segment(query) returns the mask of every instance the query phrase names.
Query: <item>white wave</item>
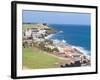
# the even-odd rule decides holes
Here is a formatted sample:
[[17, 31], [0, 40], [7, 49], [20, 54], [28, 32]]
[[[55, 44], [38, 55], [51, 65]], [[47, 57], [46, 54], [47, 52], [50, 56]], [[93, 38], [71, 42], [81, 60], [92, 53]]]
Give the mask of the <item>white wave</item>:
[[67, 44], [65, 40], [64, 40], [52, 39], [54, 45], [58, 47], [59, 46], [63, 46], [61, 45], [66, 46]]
[[52, 39], [54, 43], [62, 43], [66, 44], [67, 42], [67, 41], [63, 39], [64, 40]]
[[63, 31], [58, 31], [60, 32], [54, 33], [57, 35], [61, 33], [63, 33]]
[[51, 34], [47, 36], [46, 35], [45, 39], [49, 39], [53, 37], [55, 34]]
[[89, 56], [90, 52], [90, 51], [87, 50], [82, 47], [78, 46], [71, 45], [67, 43], [67, 41], [63, 39], [64, 40], [54, 39], [50, 39], [55, 35], [57, 34], [51, 34], [46, 37], [45, 38], [45, 39], [49, 39], [53, 40], [53, 42], [56, 46], [61, 44], [62, 43], [64, 45], [71, 46], [71, 47], [76, 49], [83, 53], [89, 60], [90, 58], [90, 54]]
[[66, 43], [66, 40], [62, 40], [63, 43]]
[[59, 31], [59, 33], [63, 33], [63, 31]]
[[90, 58], [90, 54], [89, 56], [90, 52], [90, 51], [87, 50], [82, 47], [78, 46], [75, 46], [71, 45], [73, 49], [74, 48], [75, 48], [81, 52], [89, 59]]
[[61, 41], [57, 39], [53, 39], [53, 43], [59, 44], [58, 43]]

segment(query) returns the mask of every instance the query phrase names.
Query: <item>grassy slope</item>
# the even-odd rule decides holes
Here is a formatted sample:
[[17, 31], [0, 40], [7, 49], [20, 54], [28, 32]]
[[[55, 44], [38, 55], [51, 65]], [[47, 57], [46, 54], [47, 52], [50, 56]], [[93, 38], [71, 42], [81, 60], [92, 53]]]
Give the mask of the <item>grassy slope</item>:
[[48, 55], [49, 54], [36, 48], [23, 48], [23, 63], [24, 67], [29, 68], [35, 69], [40, 68], [51, 68], [58, 67], [54, 64], [57, 62], [61, 61], [61, 60], [52, 56]]

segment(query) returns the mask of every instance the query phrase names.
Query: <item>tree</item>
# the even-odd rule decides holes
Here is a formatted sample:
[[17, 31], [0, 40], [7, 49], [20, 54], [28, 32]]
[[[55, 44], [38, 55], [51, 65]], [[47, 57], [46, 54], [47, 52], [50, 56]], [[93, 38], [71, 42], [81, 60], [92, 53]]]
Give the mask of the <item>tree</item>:
[[54, 51], [58, 52], [60, 51], [56, 48], [54, 48], [53, 47], [52, 52]]
[[41, 42], [39, 45], [40, 49], [42, 49], [43, 50], [45, 46], [44, 42]]

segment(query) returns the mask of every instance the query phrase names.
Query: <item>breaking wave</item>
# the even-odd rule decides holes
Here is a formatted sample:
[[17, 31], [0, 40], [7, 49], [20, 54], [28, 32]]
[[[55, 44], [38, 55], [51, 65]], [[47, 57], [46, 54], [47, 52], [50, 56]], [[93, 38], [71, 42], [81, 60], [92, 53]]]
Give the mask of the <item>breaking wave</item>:
[[63, 31], [59, 31], [59, 33], [63, 33]]
[[51, 34], [47, 36], [46, 35], [45, 39], [50, 39], [56, 34]]
[[87, 50], [82, 47], [69, 44], [66, 40], [63, 39], [61, 40], [54, 38], [57, 34], [62, 33], [63, 33], [63, 31], [59, 31], [59, 32], [55, 34], [51, 34], [46, 37], [45, 38], [45, 39], [49, 39], [53, 40], [53, 43], [57, 45], [59, 45], [61, 43], [67, 46], [72, 46], [70, 47], [75, 48], [81, 52], [86, 56], [88, 57], [86, 58], [90, 58], [90, 51]]
[[76, 49], [81, 52], [86, 56], [88, 57], [86, 58], [90, 58], [90, 51], [87, 50], [82, 47], [73, 45], [70, 45], [69, 42], [68, 44], [66, 40], [63, 40], [53, 39], [53, 43], [56, 44], [60, 45], [58, 44], [61, 43], [67, 46], [71, 46], [71, 47]]
[[67, 44], [67, 41], [63, 39], [64, 40], [52, 39], [54, 43], [59, 44], [60, 43]]
[[75, 48], [81, 52], [86, 56], [88, 57], [86, 58], [90, 58], [90, 51], [87, 50], [82, 47], [78, 46], [75, 46], [71, 45], [73, 49], [74, 48]]
[[[54, 34], [51, 34], [45, 37], [45, 39], [50, 39], [54, 37], [56, 35], [60, 33], [63, 33], [63, 31], [60, 31]], [[63, 40], [64, 42], [66, 41], [64, 40]]]

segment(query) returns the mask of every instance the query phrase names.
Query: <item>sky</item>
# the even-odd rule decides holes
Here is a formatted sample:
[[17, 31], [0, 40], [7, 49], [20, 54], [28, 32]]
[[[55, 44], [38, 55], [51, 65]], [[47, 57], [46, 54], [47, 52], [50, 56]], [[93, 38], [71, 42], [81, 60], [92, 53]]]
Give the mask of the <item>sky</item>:
[[65, 24], [80, 25], [90, 25], [91, 23], [91, 15], [88, 13], [79, 13], [65, 12], [53, 12], [47, 11], [49, 12], [45, 11], [35, 11], [23, 10], [22, 19], [24, 20], [21, 22], [26, 23], [41, 23], [56, 24]]

